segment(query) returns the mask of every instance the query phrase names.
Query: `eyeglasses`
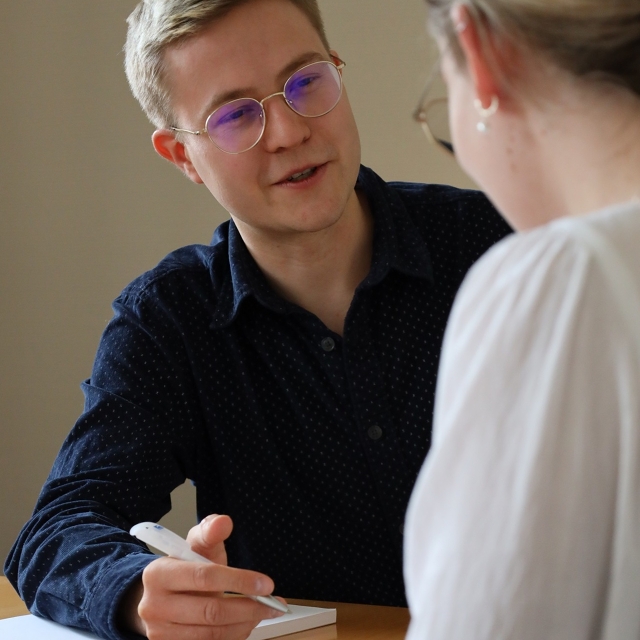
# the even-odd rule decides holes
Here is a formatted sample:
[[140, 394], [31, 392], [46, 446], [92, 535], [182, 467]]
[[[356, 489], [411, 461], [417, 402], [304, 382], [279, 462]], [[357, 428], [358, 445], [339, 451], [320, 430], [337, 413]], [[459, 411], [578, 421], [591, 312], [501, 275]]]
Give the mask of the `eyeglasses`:
[[439, 72], [439, 66], [437, 63], [428, 80], [418, 105], [413, 115], [414, 120], [420, 123], [429, 142], [449, 155], [454, 155], [454, 151], [449, 128], [448, 105], [448, 99], [446, 95], [446, 87]]
[[263, 103], [276, 96], [283, 96], [286, 104], [298, 115], [310, 118], [320, 117], [332, 111], [339, 102], [342, 92], [342, 78], [341, 71], [347, 64], [335, 57], [337, 64], [327, 61], [315, 62], [302, 67], [285, 82], [283, 91], [272, 94], [260, 101], [250, 98], [244, 98], [233, 100], [220, 106], [207, 117], [204, 129], [194, 131], [170, 126], [170, 130], [197, 135], [207, 134], [210, 139], [221, 151], [231, 154], [240, 154], [256, 146], [262, 137], [266, 126], [266, 114]]

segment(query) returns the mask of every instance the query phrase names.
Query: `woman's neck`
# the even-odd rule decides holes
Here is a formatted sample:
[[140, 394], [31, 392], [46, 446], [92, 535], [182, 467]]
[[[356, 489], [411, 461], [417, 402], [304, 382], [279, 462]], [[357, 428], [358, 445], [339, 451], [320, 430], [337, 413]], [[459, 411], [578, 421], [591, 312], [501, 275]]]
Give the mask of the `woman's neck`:
[[550, 191], [550, 200], [556, 204], [549, 212], [550, 217], [577, 216], [612, 205], [640, 197], [640, 98], [619, 87], [604, 86], [585, 79], [566, 83], [559, 98], [555, 97], [552, 106], [540, 108], [537, 124], [538, 157], [543, 164], [542, 173]]

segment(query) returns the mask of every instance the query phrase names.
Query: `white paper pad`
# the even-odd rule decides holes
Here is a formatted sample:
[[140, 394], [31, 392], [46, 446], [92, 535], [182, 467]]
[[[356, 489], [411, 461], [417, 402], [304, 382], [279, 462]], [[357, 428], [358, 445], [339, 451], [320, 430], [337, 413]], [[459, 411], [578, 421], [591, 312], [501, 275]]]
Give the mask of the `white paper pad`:
[[[248, 640], [266, 640], [280, 636], [336, 623], [336, 610], [294, 605], [289, 605], [291, 612], [278, 618], [262, 621], [250, 635]], [[97, 638], [93, 634], [57, 624], [32, 615], [27, 615], [0, 620], [0, 639], [5, 640], [70, 640], [82, 638]]]
[[301, 606], [295, 605], [289, 605], [291, 612], [278, 618], [266, 620], [262, 621], [253, 631], [247, 640], [264, 640], [305, 630], [332, 624], [336, 623], [336, 609], [331, 609]]
[[0, 637], [4, 640], [69, 640], [81, 638], [87, 638], [96, 639], [95, 635], [90, 633], [57, 624], [32, 615], [21, 616], [0, 620]]

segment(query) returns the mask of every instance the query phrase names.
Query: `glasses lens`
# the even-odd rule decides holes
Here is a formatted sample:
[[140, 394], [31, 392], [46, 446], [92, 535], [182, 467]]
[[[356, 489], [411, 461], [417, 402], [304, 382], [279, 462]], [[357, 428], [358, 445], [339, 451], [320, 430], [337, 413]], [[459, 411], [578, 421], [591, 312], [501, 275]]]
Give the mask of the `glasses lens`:
[[206, 129], [211, 140], [220, 149], [229, 153], [238, 153], [250, 149], [260, 138], [264, 125], [264, 113], [260, 103], [252, 99], [238, 99], [225, 104], [214, 111], [208, 118], [206, 122]]
[[294, 111], [306, 117], [316, 117], [326, 114], [334, 108], [340, 99], [342, 88], [342, 82], [340, 73], [334, 65], [328, 62], [317, 62], [304, 67], [291, 76], [285, 85], [284, 90], [285, 98]]

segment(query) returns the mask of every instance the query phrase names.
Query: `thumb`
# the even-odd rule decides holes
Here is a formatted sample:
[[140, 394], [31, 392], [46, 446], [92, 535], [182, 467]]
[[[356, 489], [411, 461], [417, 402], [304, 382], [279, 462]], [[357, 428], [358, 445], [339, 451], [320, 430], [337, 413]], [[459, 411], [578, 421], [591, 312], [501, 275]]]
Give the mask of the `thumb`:
[[210, 560], [218, 564], [227, 564], [226, 549], [225, 551], [224, 542], [231, 534], [233, 526], [230, 516], [213, 514], [206, 517], [197, 525], [190, 530], [187, 537], [187, 540], [192, 550], [206, 557]]

